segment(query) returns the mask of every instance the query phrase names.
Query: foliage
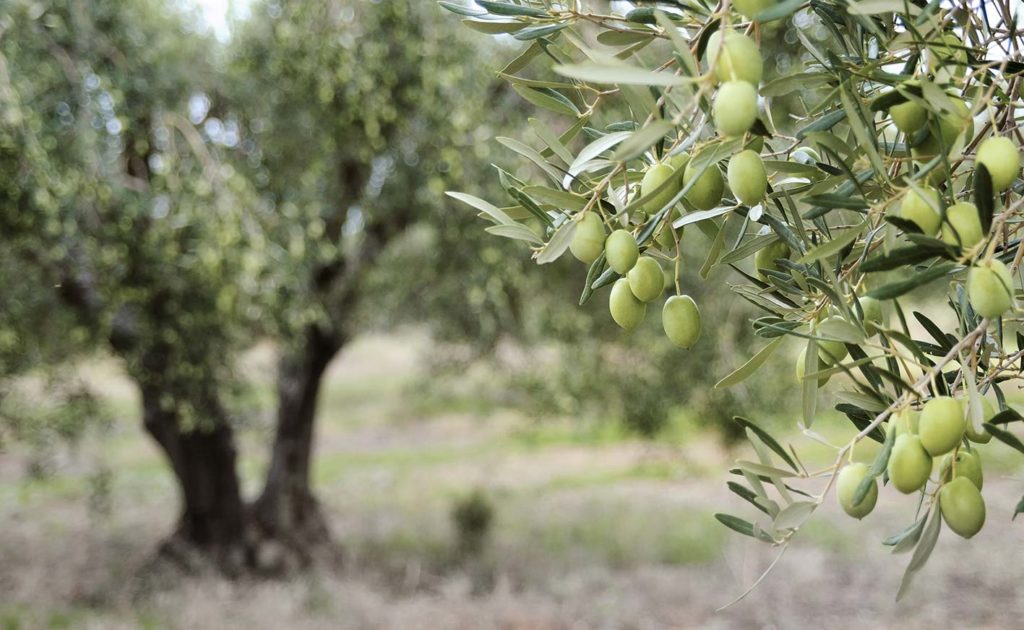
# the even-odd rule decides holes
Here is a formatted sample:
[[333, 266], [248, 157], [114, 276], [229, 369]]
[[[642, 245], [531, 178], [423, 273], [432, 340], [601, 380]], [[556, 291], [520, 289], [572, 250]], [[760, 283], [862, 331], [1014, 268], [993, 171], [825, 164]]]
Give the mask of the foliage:
[[[549, 264], [569, 252], [590, 266], [579, 303], [586, 304], [628, 274], [630, 292], [611, 291], [611, 316], [626, 329], [649, 310], [640, 277], [633, 278], [638, 250], [670, 270], [669, 291], [695, 293], [696, 277], [725, 285], [759, 310], [751, 329], [763, 341], [736, 372], [719, 375], [719, 389], [743, 383], [789, 338], [801, 349], [801, 428], [811, 437], [824, 389], [831, 391], [854, 428], [830, 467], [813, 472], [755, 422], [740, 420], [757, 457], [739, 460], [730, 489], [751, 503], [760, 520], [718, 515], [725, 526], [784, 549], [839, 480], [839, 503], [858, 519], [872, 510], [878, 481], [915, 467], [890, 466], [889, 456], [922, 442], [931, 478], [915, 485], [908, 505], [915, 513], [908, 528], [884, 542], [899, 551], [915, 550], [899, 595], [934, 547], [943, 519], [956, 533], [969, 538], [985, 520], [980, 488], [961, 482], [954, 461], [932, 468], [931, 456], [977, 452], [992, 437], [1024, 452], [1021, 442], [1005, 424], [1021, 419], [1002, 392], [1024, 370], [1015, 329], [1017, 272], [1022, 255], [1017, 114], [1022, 66], [1009, 53], [1019, 45], [1008, 4], [840, 0], [737, 2], [588, 2], [581, 0], [479, 0], [474, 4], [440, 2], [473, 30], [526, 42], [502, 75], [525, 100], [562, 118], [548, 135], [502, 141], [534, 169], [527, 177], [498, 172], [510, 204], [500, 207], [475, 196], [450, 192], [488, 221], [487, 233], [526, 243], [538, 264]], [[699, 312], [674, 308], [664, 316], [669, 339], [685, 348], [703, 322]], [[864, 438], [885, 443], [874, 463], [839, 474]], [[761, 49], [779, 48], [779, 37], [798, 45], [798, 54], [764, 71]], [[704, 345], [719, 342], [719, 321], [703, 317]], [[703, 238], [699, 264], [687, 260], [693, 231]], [[646, 340], [637, 352], [656, 354], [668, 343]], [[709, 275], [716, 269], [731, 270], [733, 282]], [[587, 245], [611, 233], [602, 251]], [[590, 217], [601, 219], [595, 236]]]

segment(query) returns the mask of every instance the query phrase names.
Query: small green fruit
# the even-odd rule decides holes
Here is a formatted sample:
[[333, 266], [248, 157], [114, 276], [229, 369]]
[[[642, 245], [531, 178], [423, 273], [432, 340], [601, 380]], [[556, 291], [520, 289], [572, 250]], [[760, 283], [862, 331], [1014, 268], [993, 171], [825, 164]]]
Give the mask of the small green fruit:
[[[828, 365], [833, 365], [842, 361], [848, 355], [848, 350], [844, 342], [836, 340], [818, 340], [817, 344], [820, 360]], [[822, 321], [821, 324], [831, 321], [844, 321], [840, 316], [831, 316]]]
[[[660, 163], [652, 166], [647, 170], [641, 182], [641, 196], [647, 198], [656, 190], [671, 179], [674, 174], [674, 170], [668, 163]], [[652, 214], [658, 212], [667, 205], [678, 192], [678, 187], [668, 184], [655, 195], [647, 200], [643, 205], [643, 209]]]
[[944, 147], [947, 152], [953, 145], [958, 137], [962, 134], [969, 137], [973, 135], [973, 120], [969, 109], [960, 98], [951, 97], [951, 101], [954, 111], [941, 113], [937, 121], [933, 121], [929, 126], [929, 134], [913, 149], [916, 158], [923, 161], [935, 157]]
[[680, 153], [670, 157], [666, 163], [677, 172], [683, 169], [685, 169], [691, 157], [686, 153]]
[[699, 340], [702, 328], [700, 311], [691, 297], [678, 295], [669, 298], [665, 303], [662, 316], [664, 329], [667, 336], [672, 343], [683, 348], [690, 348]]
[[619, 229], [612, 232], [607, 238], [605, 244], [605, 253], [608, 264], [614, 271], [620, 274], [626, 274], [635, 264], [639, 255], [638, 245], [634, 237], [628, 230]]
[[724, 83], [720, 86], [714, 100], [712, 111], [715, 127], [723, 136], [740, 136], [747, 132], [753, 125], [757, 118], [758, 111], [757, 90], [749, 82], [732, 80]]
[[920, 412], [906, 407], [895, 412], [892, 416], [890, 424], [896, 432], [897, 436], [904, 435], [917, 435], [919, 430]]
[[[976, 431], [969, 413], [965, 421], [965, 433], [968, 439], [975, 443], [984, 444], [989, 442], [992, 437], [990, 433], [983, 428], [979, 431]], [[990, 421], [996, 415], [996, 411], [988, 398], [981, 398], [982, 412], [982, 422]]]
[[854, 518], [861, 519], [873, 510], [877, 501], [878, 493], [877, 481], [873, 480], [867, 493], [859, 504], [854, 505], [853, 501], [858, 487], [864, 478], [869, 477], [869, 466], [860, 462], [847, 465], [840, 472], [837, 479], [837, 497], [841, 506], [846, 513]]
[[654, 258], [647, 256], [640, 256], [636, 263], [627, 275], [629, 286], [635, 297], [643, 302], [649, 302], [660, 296], [664, 289], [664, 274], [662, 268]]
[[586, 212], [577, 224], [570, 246], [570, 250], [574, 257], [587, 264], [593, 263], [600, 255], [604, 248], [605, 238], [605, 228], [599, 216], [593, 212]]
[[748, 206], [753, 206], [761, 202], [765, 195], [767, 188], [767, 177], [763, 162], [757, 153], [750, 149], [739, 152], [730, 159], [727, 170], [727, 174], [729, 186], [733, 193], [739, 201]]
[[[715, 207], [721, 202], [724, 191], [724, 181], [718, 166], [713, 164], [707, 167], [685, 195], [686, 199], [697, 208], [701, 210], [708, 210]], [[691, 163], [686, 166], [684, 173], [684, 183], [688, 184], [696, 175], [696, 170]]]
[[977, 451], [967, 451], [962, 449], [957, 452], [954, 467], [952, 453], [948, 454], [943, 458], [940, 468], [942, 472], [944, 480], [948, 481], [955, 468], [955, 477], [963, 477], [969, 479], [980, 491], [983, 487], [983, 472], [980, 455]]
[[766, 270], [779, 271], [778, 259], [788, 259], [791, 251], [787, 244], [781, 240], [776, 241], [758, 251], [755, 255], [755, 266], [761, 278], [765, 278], [764, 271]]
[[939, 497], [941, 514], [945, 522], [955, 533], [964, 538], [970, 538], [979, 532], [984, 525], [986, 513], [984, 501], [979, 490], [971, 481], [964, 477], [959, 477], [949, 482], [942, 487]]
[[979, 145], [976, 155], [976, 163], [984, 165], [990, 174], [993, 188], [997, 193], [1008, 189], [1021, 170], [1021, 158], [1016, 146], [1008, 137], [993, 137], [985, 140]]
[[901, 131], [905, 133], [913, 133], [924, 127], [927, 123], [927, 110], [915, 101], [910, 100], [893, 106], [889, 110], [890, 115], [896, 127]]
[[676, 233], [681, 239], [683, 231], [681, 228], [677, 231], [666, 221], [658, 228], [654, 238], [656, 243], [662, 250], [675, 250], [676, 244]]
[[984, 239], [984, 236], [977, 207], [971, 202], [960, 202], [949, 207], [946, 211], [946, 218], [942, 225], [942, 240], [950, 245], [959, 246], [965, 249], [969, 249]]
[[938, 191], [931, 187], [922, 187], [922, 195], [915, 189], [907, 190], [900, 207], [900, 216], [916, 224], [926, 236], [933, 236], [938, 232], [941, 224], [941, 213], [942, 207]]
[[612, 317], [616, 324], [627, 330], [635, 329], [644, 319], [646, 312], [646, 304], [637, 299], [633, 294], [626, 278], [621, 278], [613, 284], [609, 298], [609, 309]]
[[974, 311], [983, 317], [997, 318], [1014, 307], [1014, 283], [1008, 268], [1000, 260], [984, 261], [969, 270], [967, 282], [967, 289], [969, 301]]
[[709, 39], [706, 49], [706, 58], [708, 62], [709, 68], [713, 68], [713, 78], [717, 81], [728, 81], [735, 80], [747, 82], [756, 87], [760, 83], [763, 73], [763, 61], [756, 43], [748, 36], [731, 30], [714, 32]]
[[963, 412], [960, 402], [953, 398], [945, 396], [939, 396], [927, 402], [922, 409], [919, 428], [919, 436], [924, 447], [929, 454], [934, 457], [944, 454], [952, 450], [961, 442], [964, 432], [964, 423]]
[[[795, 372], [797, 381], [802, 384], [804, 380], [806, 372], [806, 351], [805, 351], [798, 354], [795, 364]], [[818, 387], [821, 387], [825, 385], [831, 377], [831, 374], [817, 377]], [[819, 371], [828, 366], [822, 365], [819, 359], [816, 371]]]
[[932, 457], [926, 452], [918, 436], [909, 433], [898, 435], [895, 440], [888, 464], [888, 472], [890, 480], [895, 488], [905, 494], [915, 492], [924, 486], [928, 479], [932, 469]]
[[866, 296], [858, 297], [864, 319], [865, 330], [870, 334], [876, 334], [883, 323], [883, 318], [881, 302], [877, 299]]
[[762, 12], [776, 4], [778, 0], [733, 0], [732, 5], [735, 10], [748, 19], [752, 19]]

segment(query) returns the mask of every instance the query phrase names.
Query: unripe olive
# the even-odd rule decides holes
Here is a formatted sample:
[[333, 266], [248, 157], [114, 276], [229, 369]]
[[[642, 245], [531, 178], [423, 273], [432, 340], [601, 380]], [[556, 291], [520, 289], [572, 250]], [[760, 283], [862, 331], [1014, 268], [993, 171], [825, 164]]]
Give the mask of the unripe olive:
[[[708, 210], [715, 207], [721, 202], [724, 189], [724, 181], [720, 171], [716, 165], [712, 164], [707, 167], [688, 191], [685, 196], [688, 201], [700, 210]], [[696, 169], [691, 162], [684, 170], [684, 183], [688, 184], [696, 175]]]
[[873, 510], [877, 501], [878, 493], [877, 481], [873, 480], [867, 493], [859, 504], [854, 505], [853, 501], [858, 487], [864, 478], [869, 476], [869, 468], [865, 463], [850, 463], [840, 471], [837, 480], [837, 497], [841, 506], [846, 513], [854, 518], [861, 519]]
[[941, 514], [947, 525], [958, 535], [965, 538], [970, 538], [979, 532], [984, 525], [986, 513], [984, 501], [978, 488], [969, 480], [963, 477], [959, 477], [947, 483], [942, 487], [939, 496]]
[[666, 163], [676, 171], [681, 169], [685, 169], [691, 157], [686, 153], [680, 153], [670, 157]]
[[953, 65], [956, 69], [956, 75], [963, 76], [968, 59], [963, 41], [955, 34], [951, 32], [944, 32], [928, 41], [928, 59], [930, 68], [938, 70], [948, 70], [948, 66]]
[[933, 236], [938, 232], [941, 224], [941, 212], [942, 208], [938, 191], [931, 187], [926, 186], [921, 189], [923, 194], [918, 193], [917, 189], [911, 189], [906, 192], [900, 207], [900, 216], [916, 224], [926, 236]]
[[961, 442], [964, 432], [963, 410], [959, 401], [947, 396], [940, 396], [932, 399], [925, 404], [921, 412], [919, 428], [919, 434], [922, 444], [928, 453], [934, 457], [944, 454], [952, 450]]
[[980, 491], [983, 487], [983, 472], [980, 455], [977, 451], [967, 451], [962, 449], [957, 452], [954, 466], [952, 453], [948, 454], [943, 458], [940, 468], [944, 481], [948, 481], [953, 475], [955, 469], [955, 478], [964, 477], [971, 481]]
[[990, 174], [994, 191], [999, 192], [1008, 189], [1020, 172], [1021, 164], [1021, 158], [1016, 146], [1008, 137], [993, 137], [985, 140], [979, 145], [976, 155], [976, 163], [984, 165]]
[[767, 188], [767, 177], [763, 162], [757, 153], [750, 149], [739, 152], [730, 159], [727, 170], [727, 174], [729, 186], [733, 193], [739, 201], [748, 206], [753, 206], [761, 202], [765, 195]]
[[918, 436], [909, 433], [898, 435], [893, 446], [888, 463], [888, 470], [889, 478], [895, 488], [905, 494], [915, 492], [924, 486], [928, 479], [932, 468], [932, 458], [923, 447]]
[[[797, 381], [802, 384], [806, 373], [806, 352], [802, 352], [798, 354], [795, 366], [795, 372]], [[819, 388], [825, 385], [831, 377], [831, 375], [824, 375], [817, 378]], [[820, 372], [820, 368], [825, 367], [819, 364], [819, 370], [815, 370]]]
[[621, 278], [613, 284], [609, 298], [609, 309], [612, 317], [616, 324], [627, 330], [631, 330], [637, 327], [644, 319], [646, 312], [646, 304], [637, 299], [633, 294], [626, 278]]
[[605, 253], [608, 264], [616, 273], [623, 274], [628, 272], [636, 262], [639, 255], [638, 245], [634, 237], [628, 230], [619, 229], [612, 232], [607, 238], [605, 244]]
[[942, 241], [955, 246], [959, 245], [965, 249], [971, 248], [985, 238], [977, 208], [972, 202], [960, 202], [947, 208], [945, 220], [942, 225]]
[[920, 159], [927, 159], [936, 156], [944, 146], [947, 151], [951, 148], [959, 135], [964, 134], [968, 136], [973, 135], [973, 121], [969, 109], [963, 101], [955, 97], [950, 99], [954, 112], [944, 112], [940, 114], [937, 121], [931, 124], [929, 133], [923, 141], [914, 148], [915, 155]]
[[654, 258], [647, 256], [640, 256], [636, 263], [627, 275], [629, 286], [635, 297], [643, 302], [648, 302], [655, 299], [661, 295], [664, 289], [664, 274], [662, 268]]
[[747, 18], [752, 19], [762, 12], [776, 4], [778, 0], [733, 0], [732, 5], [740, 14]]
[[[848, 355], [848, 350], [844, 342], [836, 340], [818, 340], [817, 344], [820, 360], [829, 366], [840, 362]], [[840, 316], [831, 316], [822, 321], [822, 323], [835, 320], [844, 321]]]
[[1012, 277], [1006, 265], [995, 259], [983, 262], [971, 268], [968, 274], [967, 285], [968, 298], [972, 307], [980, 316], [990, 318], [998, 317], [1013, 308], [1014, 302], [1014, 286]]
[[763, 61], [756, 43], [749, 37], [741, 33], [729, 30], [727, 31], [717, 31], [710, 36], [706, 49], [706, 57], [709, 67], [713, 69], [713, 78], [718, 81], [726, 81], [735, 80], [748, 82], [756, 87], [761, 80], [763, 73]]
[[684, 230], [680, 229], [675, 231], [667, 220], [657, 229], [655, 236], [655, 242], [661, 249], [668, 250], [674, 250], [676, 243], [676, 237], [673, 235], [677, 233], [680, 239]]
[[669, 297], [665, 303], [662, 316], [665, 333], [671, 342], [678, 346], [685, 348], [690, 348], [699, 340], [702, 328], [700, 311], [691, 297], [685, 295]]
[[[970, 414], [967, 414], [965, 425], [965, 434], [970, 441], [981, 444], [988, 443], [992, 437], [990, 433], [983, 428], [979, 431], [976, 431]], [[990, 401], [986, 398], [981, 398], [982, 412], [982, 422], [990, 421], [996, 415], [996, 411]]]
[[915, 101], [910, 100], [893, 106], [889, 110], [890, 115], [896, 127], [901, 131], [905, 133], [913, 133], [924, 127], [927, 123], [927, 110]]
[[758, 111], [757, 90], [749, 82], [732, 80], [724, 83], [720, 86], [714, 100], [712, 111], [715, 127], [724, 136], [739, 136], [747, 132], [753, 125], [757, 118]]
[[783, 259], [787, 259], [792, 251], [783, 240], [778, 240], [759, 250], [755, 255], [755, 267], [763, 279], [765, 277], [762, 271], [769, 270], [776, 271], [780, 268], [776, 260]]
[[571, 253], [580, 261], [588, 264], [593, 263], [600, 255], [604, 248], [605, 238], [605, 228], [600, 218], [596, 213], [587, 211], [578, 222], [570, 246]]
[[920, 412], [908, 407], [906, 407], [895, 412], [890, 420], [890, 424], [896, 432], [896, 436], [905, 435], [917, 435], [919, 430]]
[[865, 328], [869, 334], [877, 334], [879, 327], [883, 322], [883, 318], [881, 302], [877, 299], [866, 296], [857, 298], [863, 313]]
[[[647, 170], [641, 182], [641, 196], [646, 198], [674, 176], [674, 170], [668, 163], [660, 163], [652, 166]], [[648, 199], [643, 205], [643, 209], [652, 214], [658, 212], [669, 203], [678, 191], [678, 187], [668, 184], [654, 196]]]

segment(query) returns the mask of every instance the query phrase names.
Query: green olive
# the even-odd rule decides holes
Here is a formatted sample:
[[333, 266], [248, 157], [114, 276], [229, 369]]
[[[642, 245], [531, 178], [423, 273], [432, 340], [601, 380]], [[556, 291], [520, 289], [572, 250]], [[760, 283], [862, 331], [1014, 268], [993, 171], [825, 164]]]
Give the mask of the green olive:
[[940, 489], [939, 500], [941, 513], [944, 520], [951, 530], [963, 538], [970, 538], [979, 532], [984, 525], [986, 513], [984, 501], [978, 488], [968, 479], [964, 477], [958, 477], [947, 483]]
[[[804, 380], [806, 372], [806, 352], [802, 352], [797, 355], [797, 359], [795, 365], [795, 372], [797, 381], [802, 384]], [[817, 378], [819, 388], [825, 385], [831, 377], [831, 375], [824, 375]], [[817, 369], [814, 371], [819, 371], [826, 366], [822, 365], [819, 360]]]
[[748, 19], [752, 19], [762, 12], [776, 4], [778, 0], [733, 0], [732, 5], [735, 10]]
[[627, 277], [630, 289], [636, 298], [643, 302], [649, 302], [660, 296], [664, 289], [664, 274], [662, 268], [654, 258], [647, 256], [640, 256], [632, 269], [628, 272]]
[[984, 165], [990, 174], [993, 188], [997, 193], [1008, 189], [1021, 170], [1021, 158], [1016, 146], [1008, 137], [993, 137], [985, 140], [979, 145], [976, 155], [976, 163]]
[[655, 242], [661, 249], [674, 251], [676, 246], [676, 239], [682, 237], [683, 229], [675, 230], [668, 221], [663, 221], [661, 225], [657, 228], [655, 235]]
[[605, 244], [605, 253], [608, 264], [614, 271], [620, 274], [626, 274], [636, 262], [639, 255], [638, 245], [632, 233], [624, 229], [619, 229], [612, 232], [607, 238]]
[[965, 249], [969, 249], [984, 239], [984, 235], [977, 207], [971, 202], [960, 202], [947, 208], [945, 220], [941, 226], [942, 240], [950, 245], [959, 246]]
[[977, 314], [983, 317], [997, 318], [1014, 307], [1014, 283], [1008, 268], [1001, 261], [991, 260], [986, 262], [982, 262], [970, 269], [967, 281], [967, 291], [970, 304]]
[[[713, 164], [707, 167], [685, 195], [686, 199], [697, 208], [701, 210], [708, 210], [715, 207], [721, 202], [724, 191], [724, 181], [718, 166]], [[684, 172], [684, 181], [687, 185], [697, 174], [692, 162], [686, 165]]]
[[955, 477], [964, 477], [971, 481], [980, 491], [983, 487], [983, 470], [980, 455], [976, 450], [970, 451], [962, 449], [956, 453], [955, 462], [952, 453], [946, 455], [943, 459], [940, 466], [944, 481], [948, 481], [955, 471]]
[[863, 321], [867, 332], [872, 335], [876, 334], [883, 323], [882, 305], [879, 300], [867, 296], [863, 296], [858, 298], [859, 305], [860, 304], [864, 319]]
[[[979, 431], [975, 430], [973, 422], [969, 414], [965, 422], [965, 434], [970, 441], [981, 444], [987, 443], [991, 440], [992, 436], [987, 430], [983, 428]], [[981, 398], [982, 412], [982, 422], [988, 422], [996, 415], [996, 411], [989, 399], [985, 398]]]
[[941, 113], [936, 121], [932, 121], [929, 126], [929, 133], [921, 143], [913, 148], [916, 158], [920, 160], [930, 159], [938, 155], [943, 148], [947, 151], [952, 147], [958, 137], [962, 134], [968, 137], [973, 135], [973, 121], [969, 108], [960, 98], [951, 97], [951, 101], [954, 111]]
[[909, 435], [917, 435], [919, 430], [920, 412], [906, 407], [895, 412], [891, 417], [890, 424], [896, 431], [897, 436], [908, 434]]
[[669, 157], [667, 164], [676, 171], [680, 171], [680, 169], [685, 169], [691, 157], [686, 153], [680, 153]]
[[924, 448], [919, 437], [909, 433], [897, 435], [891, 452], [888, 464], [888, 472], [889, 478], [895, 488], [906, 495], [922, 488], [928, 480], [932, 467], [932, 458]]
[[763, 61], [756, 43], [748, 36], [731, 30], [714, 32], [709, 39], [706, 49], [706, 57], [709, 67], [713, 69], [713, 78], [718, 81], [728, 81], [735, 80], [748, 82], [756, 87], [760, 83], [763, 73]]
[[750, 130], [757, 118], [758, 112], [757, 89], [749, 83], [744, 81], [730, 80], [720, 86], [713, 102], [712, 111], [713, 118], [716, 129], [724, 136], [740, 136]]
[[878, 493], [877, 481], [873, 479], [867, 493], [859, 504], [855, 505], [853, 503], [857, 490], [863, 479], [869, 476], [870, 471], [867, 465], [859, 462], [849, 464], [840, 471], [837, 480], [837, 497], [841, 506], [846, 513], [854, 518], [861, 519], [873, 510], [877, 501]]
[[921, 188], [923, 195], [915, 189], [911, 189], [906, 192], [900, 206], [900, 216], [916, 224], [926, 236], [933, 236], [938, 232], [941, 224], [941, 213], [942, 207], [938, 191], [931, 187], [926, 186]]
[[927, 402], [922, 409], [919, 426], [919, 436], [924, 447], [929, 454], [934, 457], [944, 454], [952, 450], [961, 442], [964, 432], [964, 423], [963, 410], [960, 402], [952, 397], [944, 396], [938, 396]]
[[701, 333], [701, 317], [699, 309], [691, 297], [684, 295], [678, 295], [669, 298], [665, 303], [662, 316], [664, 329], [667, 336], [672, 343], [683, 348], [690, 348], [699, 340]]
[[[660, 163], [652, 166], [647, 170], [641, 182], [641, 196], [647, 198], [656, 190], [672, 178], [675, 171], [668, 163]], [[657, 213], [669, 203], [679, 190], [677, 186], [667, 184], [657, 194], [647, 200], [643, 205], [643, 209], [649, 213]]]
[[[827, 365], [833, 365], [842, 361], [848, 355], [848, 350], [844, 342], [836, 340], [819, 340], [817, 342], [818, 351], [820, 360]], [[831, 316], [820, 322], [823, 324], [830, 321], [845, 321], [839, 316]]]
[[580, 261], [588, 264], [593, 263], [600, 255], [604, 249], [605, 237], [605, 229], [600, 217], [596, 213], [587, 211], [578, 222], [570, 246], [570, 252]]
[[788, 259], [791, 251], [787, 244], [780, 239], [761, 249], [755, 255], [755, 268], [758, 272], [761, 279], [765, 278], [763, 272], [767, 270], [778, 271], [779, 267], [777, 260], [782, 259]]
[[621, 278], [613, 284], [609, 298], [609, 309], [612, 317], [616, 324], [627, 330], [635, 329], [644, 319], [646, 312], [646, 304], [637, 299], [633, 294], [626, 278]]
[[733, 193], [739, 201], [748, 206], [753, 206], [761, 202], [765, 195], [767, 188], [767, 177], [763, 162], [757, 153], [749, 149], [740, 152], [732, 157], [729, 162], [727, 172], [729, 186]]
[[913, 100], [909, 100], [891, 107], [890, 106], [889, 113], [896, 127], [901, 131], [905, 133], [913, 133], [924, 127], [927, 123], [927, 110], [922, 106]]

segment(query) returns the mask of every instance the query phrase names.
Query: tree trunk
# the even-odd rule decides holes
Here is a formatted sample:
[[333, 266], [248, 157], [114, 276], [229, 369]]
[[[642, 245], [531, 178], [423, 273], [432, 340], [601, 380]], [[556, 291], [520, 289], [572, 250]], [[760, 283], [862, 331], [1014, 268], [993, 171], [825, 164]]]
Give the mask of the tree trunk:
[[167, 411], [160, 403], [164, 393], [158, 385], [143, 385], [142, 390], [144, 423], [147, 430], [165, 452], [180, 487], [182, 507], [178, 526], [172, 537], [164, 545], [161, 551], [191, 568], [196, 568], [207, 560], [213, 560], [218, 568], [232, 574], [239, 572], [247, 561], [245, 550], [245, 512], [236, 470], [236, 455], [233, 432], [224, 411], [215, 399], [206, 396], [200, 408], [206, 417], [201, 420], [209, 425], [187, 430], [182, 429], [179, 416], [174, 410]]
[[327, 366], [345, 342], [338, 336], [327, 333], [312, 325], [307, 330], [300, 346], [284, 355], [279, 368], [277, 421], [271, 461], [263, 491], [253, 506], [252, 516], [260, 540], [257, 549], [256, 566], [267, 571], [278, 572], [309, 564], [315, 558], [330, 557], [332, 548], [330, 533], [318, 501], [311, 488], [310, 472], [316, 411], [322, 378]]

